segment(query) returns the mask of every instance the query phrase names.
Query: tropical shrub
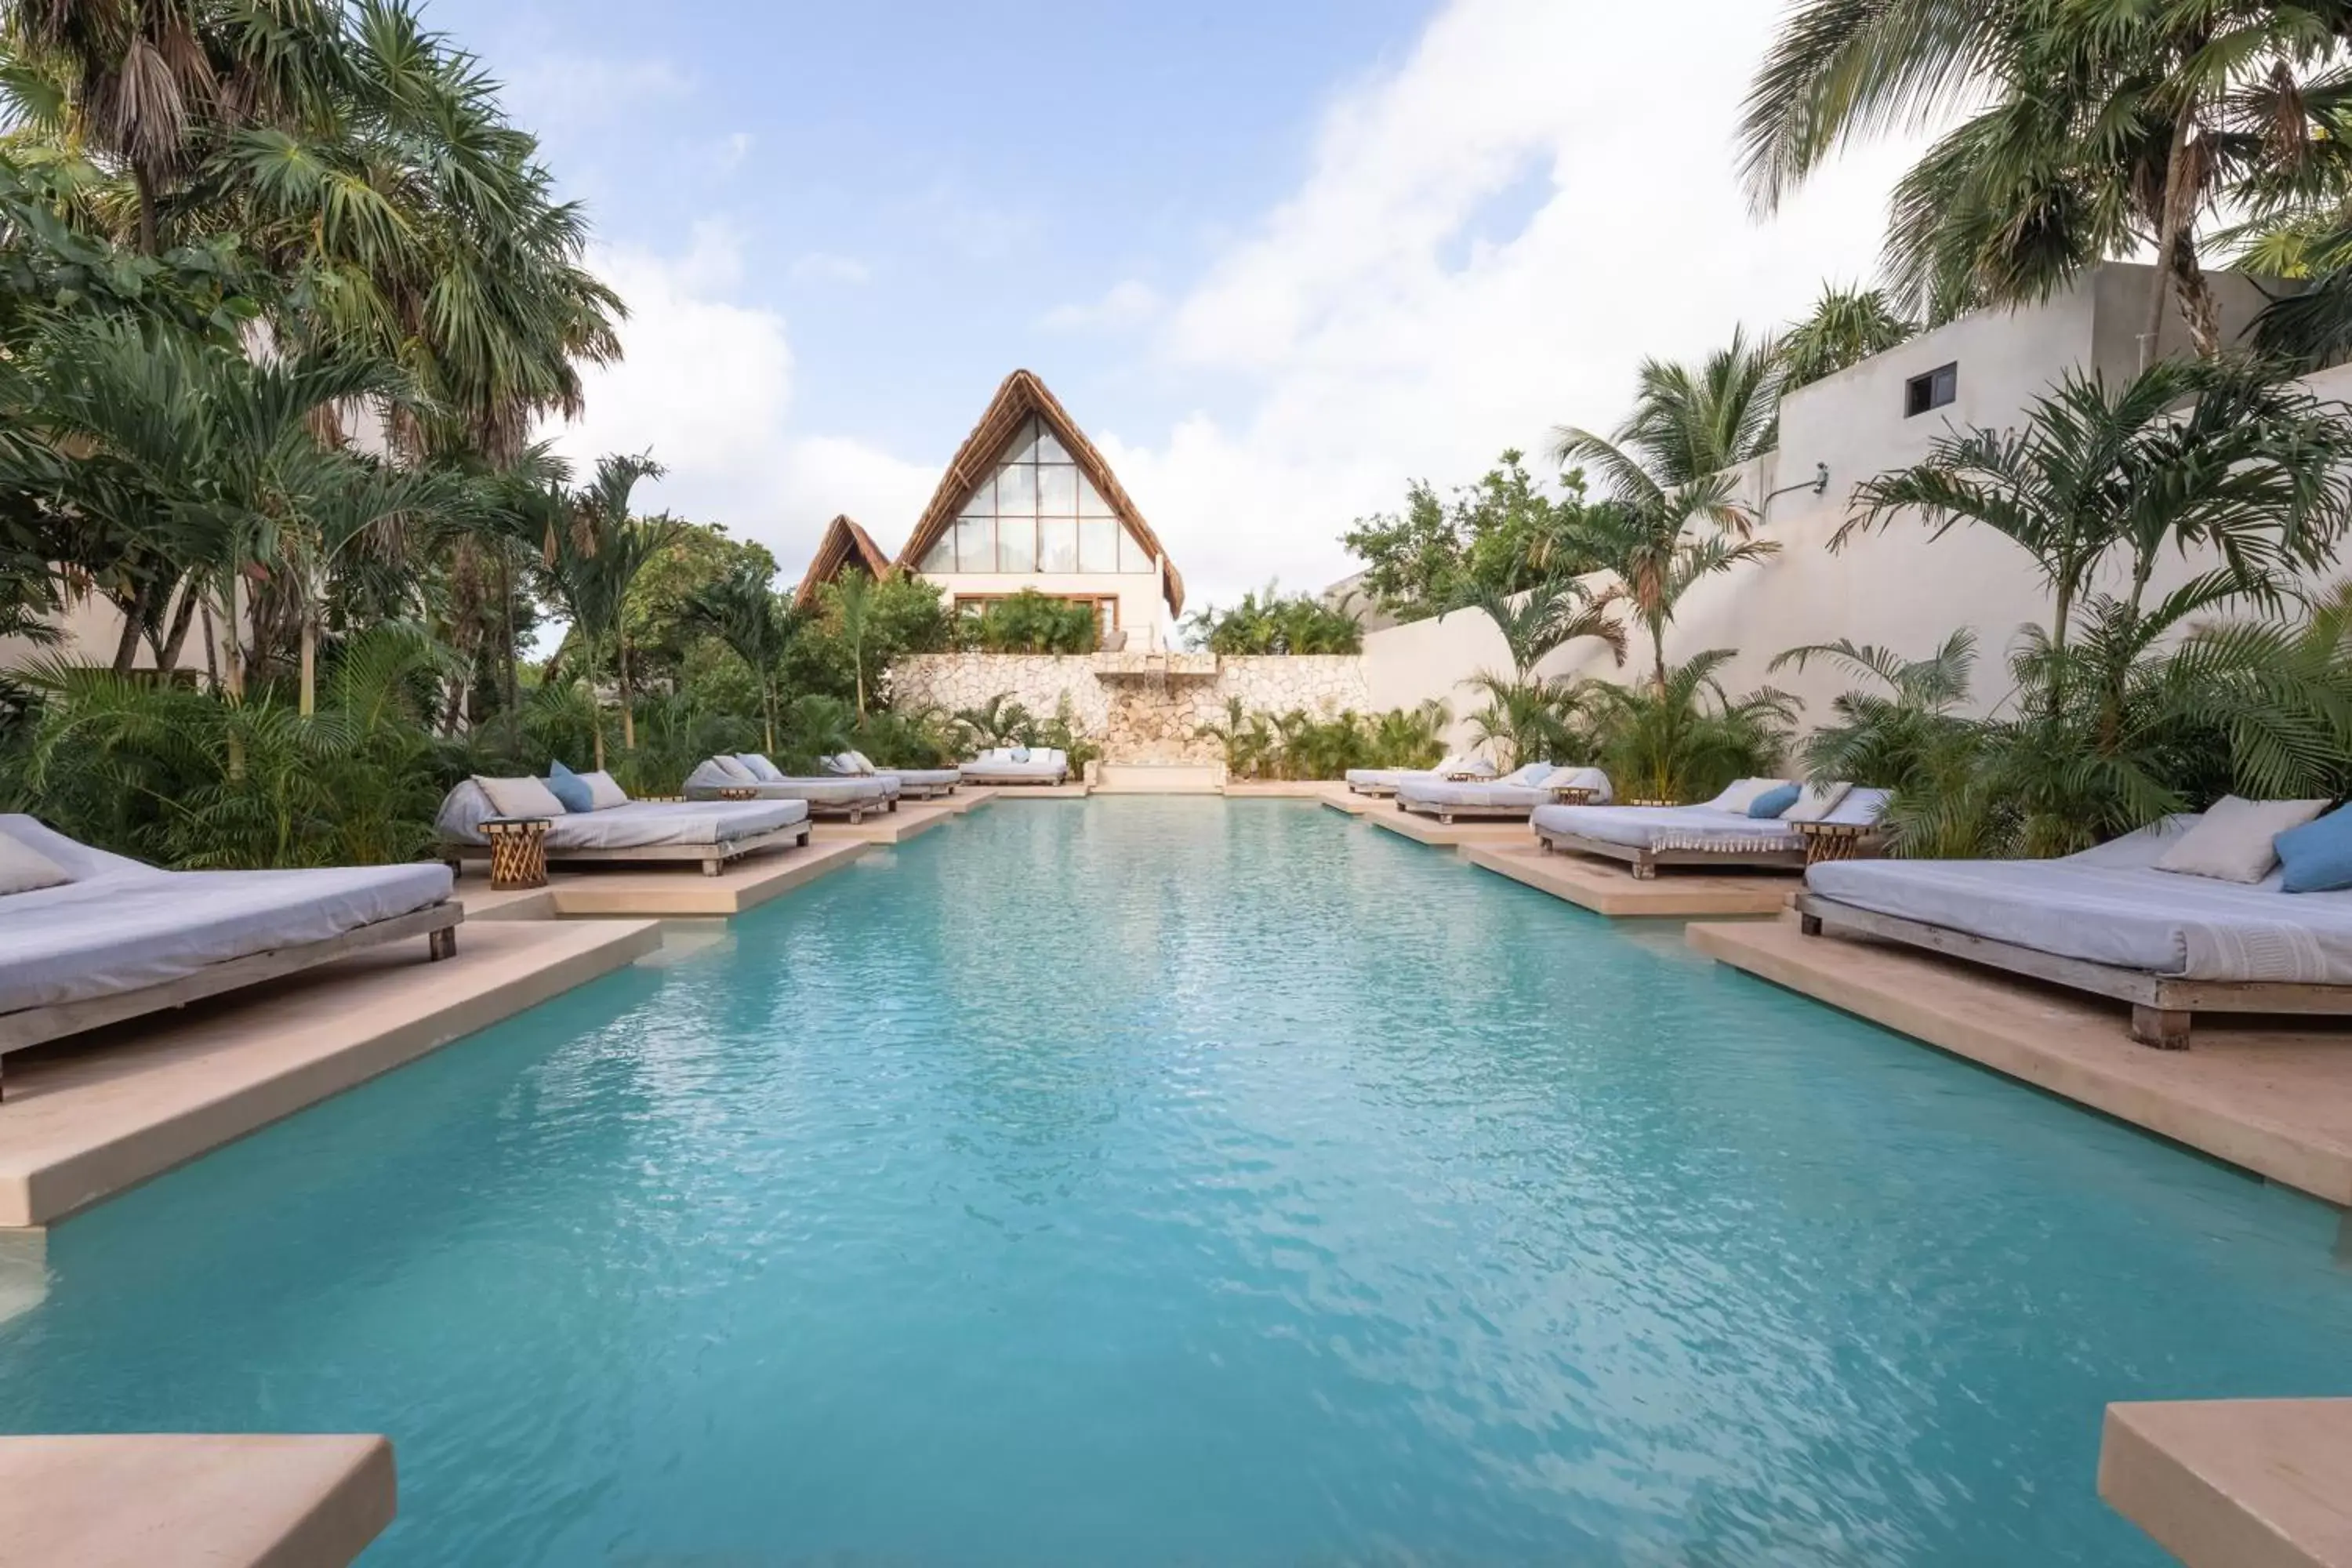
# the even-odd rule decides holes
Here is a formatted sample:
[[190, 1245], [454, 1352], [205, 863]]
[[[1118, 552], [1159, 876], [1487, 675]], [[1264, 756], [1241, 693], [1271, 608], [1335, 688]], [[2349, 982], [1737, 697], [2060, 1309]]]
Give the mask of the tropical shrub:
[[1196, 728], [1195, 737], [1220, 742], [1229, 775], [1238, 779], [1307, 780], [1339, 779], [1352, 768], [1431, 766], [1444, 755], [1444, 732], [1450, 718], [1444, 705], [1433, 700], [1411, 710], [1400, 709], [1368, 717], [1349, 710], [1316, 717], [1300, 709], [1279, 714], [1248, 711], [1238, 698], [1228, 698], [1223, 719]]
[[1184, 628], [1194, 646], [1220, 655], [1345, 655], [1361, 652], [1363, 630], [1356, 615], [1308, 595], [1284, 595], [1276, 583], [1267, 584], [1262, 599], [1256, 591], [1246, 592], [1239, 604], [1222, 612], [1212, 605], [1186, 620]]
[[1096, 612], [1092, 606], [1026, 588], [1014, 594], [988, 602], [977, 615], [965, 612], [957, 629], [957, 641], [989, 653], [1081, 654], [1096, 651], [1101, 641]]
[[1737, 778], [1775, 773], [1790, 740], [1799, 704], [1790, 695], [1768, 687], [1734, 698], [1721, 686], [1717, 674], [1734, 656], [1734, 650], [1713, 648], [1666, 668], [1664, 680], [1627, 687], [1593, 679], [1580, 683], [1574, 695], [1587, 720], [1591, 759], [1608, 773], [1619, 799], [1681, 803], [1708, 799]]

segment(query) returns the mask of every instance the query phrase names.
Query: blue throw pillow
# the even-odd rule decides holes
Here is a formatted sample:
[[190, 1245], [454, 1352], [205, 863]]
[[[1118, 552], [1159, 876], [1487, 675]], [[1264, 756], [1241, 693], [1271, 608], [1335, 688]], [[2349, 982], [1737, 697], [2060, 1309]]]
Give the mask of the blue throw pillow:
[[2284, 868], [2281, 890], [2290, 893], [2320, 892], [2352, 889], [2352, 806], [2343, 806], [2315, 820], [2274, 836], [2273, 847]]
[[1795, 784], [1785, 784], [1759, 795], [1748, 807], [1748, 816], [1753, 819], [1770, 819], [1779, 817], [1795, 805], [1802, 794], [1801, 786]]
[[586, 813], [594, 810], [593, 796], [586, 782], [559, 761], [551, 762], [547, 781], [550, 791], [562, 805], [568, 813]]

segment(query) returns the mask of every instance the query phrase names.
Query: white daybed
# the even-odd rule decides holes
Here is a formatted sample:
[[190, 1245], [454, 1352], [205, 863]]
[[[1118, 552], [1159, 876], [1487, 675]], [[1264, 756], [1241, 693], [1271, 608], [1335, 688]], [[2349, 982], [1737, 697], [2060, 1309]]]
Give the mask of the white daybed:
[[[1756, 818], [1727, 806], [1747, 786], [1762, 781], [1740, 781], [1708, 804], [1685, 806], [1544, 805], [1533, 812], [1529, 821], [1545, 852], [1570, 852], [1625, 861], [1635, 879], [1651, 879], [1659, 866], [1696, 866], [1717, 869], [1804, 869], [1813, 844], [1793, 823], [1776, 818]], [[1820, 821], [1842, 829], [1864, 829], [1874, 824], [1887, 804], [1889, 791], [1853, 787]]]
[[0, 834], [57, 867], [68, 881], [0, 896], [0, 1057], [12, 1050], [280, 976], [388, 942], [422, 936], [430, 960], [451, 956], [464, 910], [452, 900], [449, 868], [437, 863], [260, 871], [169, 871], [80, 844], [25, 816], [0, 814]]
[[1444, 780], [1461, 775], [1474, 775], [1482, 779], [1493, 779], [1497, 773], [1494, 764], [1486, 759], [1447, 756], [1433, 769], [1351, 769], [1345, 772], [1344, 780], [1350, 792], [1381, 797], [1394, 795], [1402, 784], [1408, 780]]
[[883, 780], [898, 798], [924, 800], [952, 794], [962, 779], [960, 768], [937, 769], [880, 768], [862, 752], [853, 751], [821, 759], [827, 773], [845, 777], [869, 777]]
[[2132, 1038], [2162, 1048], [2185, 1048], [2196, 1012], [2352, 1014], [2352, 891], [2284, 894], [2276, 868], [2260, 883], [2245, 884], [2155, 869], [2155, 861], [2198, 816], [2173, 818], [2073, 856], [2045, 860], [1877, 860], [1811, 867], [1797, 902], [1803, 931], [1815, 936], [1832, 929], [1900, 942], [2132, 1004]]
[[[792, 800], [635, 801], [589, 811], [549, 813], [544, 846], [549, 863], [601, 863], [698, 862], [705, 874], [717, 876], [730, 861], [769, 849], [807, 844], [811, 830], [807, 803]], [[490, 846], [479, 825], [499, 815], [479, 784], [469, 779], [460, 783], [443, 802], [436, 824], [444, 853], [455, 859], [488, 858]]]
[[1606, 773], [1591, 767], [1555, 767], [1548, 763], [1535, 763], [1496, 780], [1484, 781], [1409, 778], [1401, 782], [1394, 792], [1399, 810], [1436, 817], [1444, 825], [1461, 817], [1499, 820], [1526, 820], [1536, 808], [1553, 803], [1556, 790], [1570, 788], [1591, 791], [1594, 802], [1607, 802], [1612, 795]]
[[[801, 803], [812, 816], [844, 817], [854, 825], [868, 814], [894, 811], [898, 805], [891, 784], [877, 777], [787, 776], [763, 758], [713, 757], [698, 765], [686, 780], [682, 790], [689, 802], [727, 802], [727, 792], [751, 792], [747, 803]], [[754, 774], [750, 764], [756, 762], [766, 765], [766, 773]]]
[[964, 783], [997, 786], [1046, 786], [1062, 784], [1068, 779], [1067, 755], [1059, 749], [1002, 747], [987, 751], [960, 766], [960, 775]]

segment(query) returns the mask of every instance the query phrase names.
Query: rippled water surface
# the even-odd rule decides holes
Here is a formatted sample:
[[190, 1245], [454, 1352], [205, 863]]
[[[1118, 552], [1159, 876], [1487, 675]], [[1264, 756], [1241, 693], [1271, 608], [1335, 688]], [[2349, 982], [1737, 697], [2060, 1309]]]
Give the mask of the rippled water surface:
[[1675, 928], [1618, 928], [1435, 853], [1297, 803], [1118, 799], [999, 805], [553, 1003], [132, 1193], [56, 1231], [47, 1303], [0, 1329], [0, 1428], [382, 1430], [396, 1440], [404, 1511], [370, 1563], [2154, 1563], [2165, 1561], [2094, 1495], [2099, 1410], [2110, 1398], [2352, 1393], [2352, 1279], [2332, 1212], [1687, 955]]

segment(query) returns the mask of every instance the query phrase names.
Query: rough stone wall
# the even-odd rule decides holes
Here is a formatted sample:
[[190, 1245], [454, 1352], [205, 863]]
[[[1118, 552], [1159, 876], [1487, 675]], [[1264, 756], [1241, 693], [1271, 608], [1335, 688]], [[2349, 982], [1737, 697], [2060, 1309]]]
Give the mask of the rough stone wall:
[[1246, 711], [1286, 712], [1297, 709], [1325, 717], [1348, 710], [1370, 711], [1370, 695], [1359, 656], [1236, 657], [1118, 653], [1081, 656], [1032, 656], [969, 652], [911, 656], [892, 668], [893, 700], [935, 705], [951, 711], [980, 706], [1003, 692], [1041, 718], [1051, 717], [1066, 693], [1073, 726], [1102, 745], [1105, 762], [1132, 763], [1214, 763], [1223, 760], [1219, 742], [1196, 737], [1200, 726], [1223, 721], [1228, 700], [1238, 697]]

